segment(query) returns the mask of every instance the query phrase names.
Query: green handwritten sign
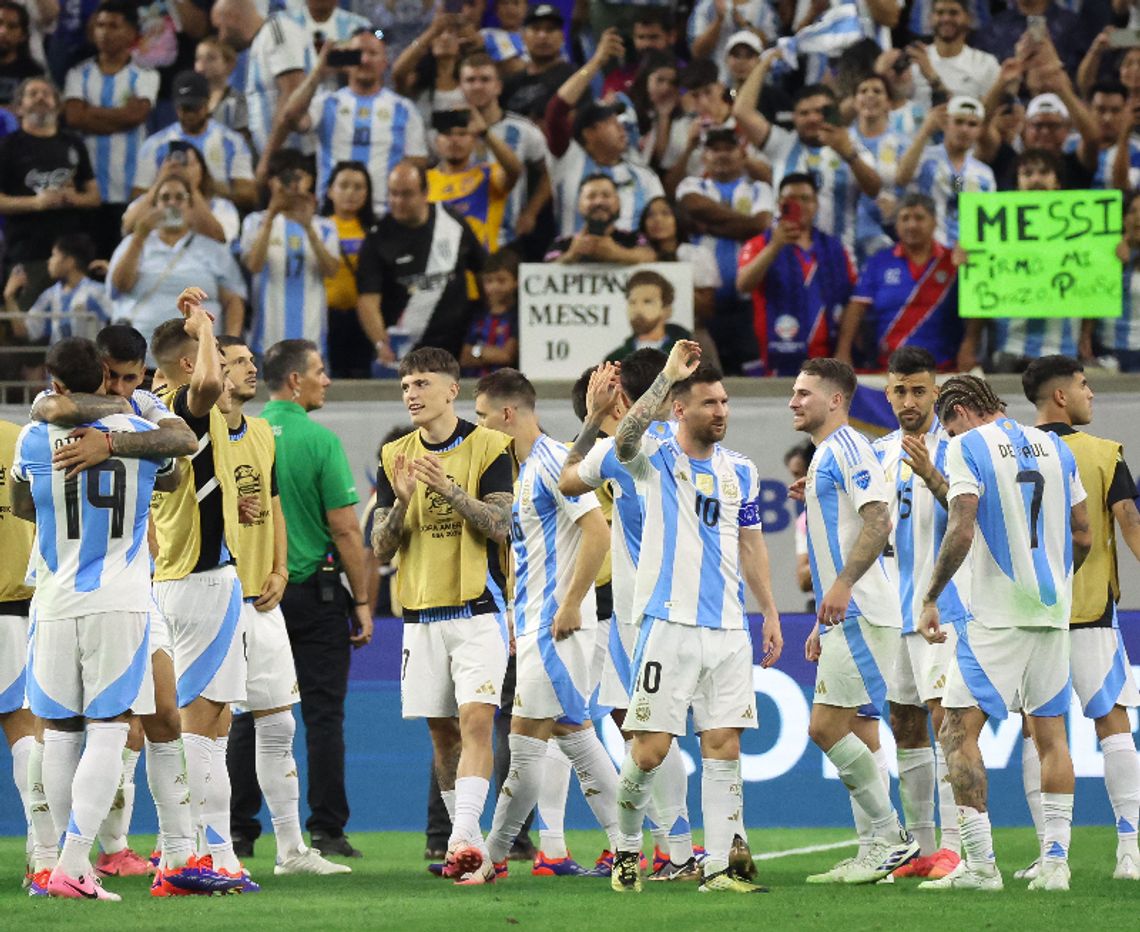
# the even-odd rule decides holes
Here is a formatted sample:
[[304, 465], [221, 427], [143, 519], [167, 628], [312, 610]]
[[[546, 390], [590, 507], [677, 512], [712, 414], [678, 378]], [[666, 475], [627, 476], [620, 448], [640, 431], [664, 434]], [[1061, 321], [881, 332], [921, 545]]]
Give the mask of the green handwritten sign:
[[1122, 310], [1122, 266], [1114, 251], [1122, 236], [1122, 192], [1102, 190], [963, 193], [959, 199], [959, 244], [967, 256], [959, 269], [959, 313], [961, 317], [1080, 318], [1120, 317]]

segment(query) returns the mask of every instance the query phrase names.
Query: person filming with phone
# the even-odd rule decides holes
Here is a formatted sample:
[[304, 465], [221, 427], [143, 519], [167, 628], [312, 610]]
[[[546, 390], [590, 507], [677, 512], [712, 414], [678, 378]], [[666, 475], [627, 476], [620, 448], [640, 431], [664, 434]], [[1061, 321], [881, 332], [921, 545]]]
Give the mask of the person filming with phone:
[[606, 262], [629, 265], [655, 261], [655, 252], [640, 233], [616, 228], [620, 210], [620, 203], [616, 182], [606, 174], [595, 173], [584, 178], [579, 189], [577, 210], [583, 225], [575, 235], [556, 238], [548, 250], [544, 261], [565, 263]]

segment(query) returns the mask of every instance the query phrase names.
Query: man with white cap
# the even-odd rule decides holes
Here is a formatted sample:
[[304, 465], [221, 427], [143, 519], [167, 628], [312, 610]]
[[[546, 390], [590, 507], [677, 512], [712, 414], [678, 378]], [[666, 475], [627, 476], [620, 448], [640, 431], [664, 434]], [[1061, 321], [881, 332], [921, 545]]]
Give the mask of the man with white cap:
[[[971, 97], [956, 94], [946, 105], [933, 108], [928, 114], [914, 140], [900, 161], [896, 181], [899, 187], [908, 187], [933, 198], [938, 212], [936, 238], [945, 245], [954, 245], [958, 238], [958, 195], [964, 192], [995, 191], [997, 186], [993, 171], [972, 153], [979, 139], [985, 114], [981, 101]], [[930, 139], [938, 129], [943, 132], [943, 142], [937, 145], [930, 145]]]
[[727, 60], [728, 53], [743, 31], [764, 38], [771, 44], [784, 30], [772, 4], [764, 0], [696, 0], [688, 21], [688, 39], [693, 58], [708, 57], [718, 63], [721, 80], [730, 84]]

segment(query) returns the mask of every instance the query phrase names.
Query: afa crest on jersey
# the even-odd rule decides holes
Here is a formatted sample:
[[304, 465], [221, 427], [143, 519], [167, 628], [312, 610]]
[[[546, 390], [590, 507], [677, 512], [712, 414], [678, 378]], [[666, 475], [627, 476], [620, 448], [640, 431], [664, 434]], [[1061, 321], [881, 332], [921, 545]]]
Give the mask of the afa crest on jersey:
[[867, 469], [857, 471], [852, 477], [854, 482], [861, 490], [865, 490], [869, 487], [871, 480], [871, 475]]

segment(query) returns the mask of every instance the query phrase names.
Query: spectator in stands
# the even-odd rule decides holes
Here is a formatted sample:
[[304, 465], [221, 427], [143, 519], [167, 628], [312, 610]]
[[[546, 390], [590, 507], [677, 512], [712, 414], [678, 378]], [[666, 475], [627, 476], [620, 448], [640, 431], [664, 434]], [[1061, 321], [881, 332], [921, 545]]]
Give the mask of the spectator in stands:
[[707, 57], [715, 61], [720, 69], [720, 79], [726, 84], [730, 83], [728, 64], [729, 40], [740, 31], [751, 31], [766, 45], [772, 44], [785, 29], [773, 5], [766, 0], [699, 0], [694, 4], [688, 23], [688, 35], [693, 58]]
[[662, 195], [650, 201], [641, 217], [638, 230], [654, 252], [656, 261], [688, 263], [691, 267], [694, 292], [695, 337], [702, 343], [702, 358], [711, 359], [707, 354], [714, 345], [705, 328], [715, 312], [715, 295], [722, 285], [715, 257], [705, 247], [690, 242], [674, 204]]
[[902, 346], [919, 346], [931, 352], [940, 370], [947, 371], [955, 365], [962, 340], [962, 327], [957, 312], [957, 269], [951, 249], [937, 242], [934, 235], [937, 218], [936, 205], [927, 194], [909, 193], [900, 201], [896, 223], [899, 244], [877, 252], [866, 264], [840, 320], [835, 356], [846, 363], [883, 371], [892, 352]]
[[[962, 192], [996, 191], [996, 182], [992, 170], [974, 155], [973, 150], [979, 138], [985, 113], [981, 103], [972, 97], [954, 96], [947, 105], [931, 109], [920, 130], [900, 161], [896, 177], [897, 186], [915, 190], [932, 198], [938, 209], [936, 235], [944, 245], [954, 245], [958, 239], [958, 197]], [[929, 145], [931, 139], [937, 131], [943, 131], [943, 142], [937, 145]]]
[[1091, 110], [1096, 129], [1095, 142], [1082, 138], [1076, 147], [1077, 155], [1086, 165], [1095, 164], [1092, 187], [1097, 188], [1117, 187], [1128, 192], [1135, 187], [1134, 181], [1140, 180], [1140, 143], [1134, 138], [1134, 113], [1128, 109], [1127, 90], [1116, 81], [1094, 84], [1091, 96]]
[[487, 307], [486, 312], [474, 320], [470, 327], [459, 358], [465, 377], [481, 377], [503, 367], [517, 367], [519, 355], [518, 288], [519, 259], [511, 249], [503, 249], [487, 258], [480, 280]]
[[139, 217], [150, 209], [156, 189], [166, 178], [176, 175], [184, 176], [190, 185], [192, 197], [186, 211], [188, 227], [195, 232], [231, 246], [236, 243], [240, 234], [241, 219], [237, 207], [228, 199], [215, 194], [213, 180], [198, 150], [188, 142], [184, 148], [177, 145], [168, 152], [151, 185], [130, 204], [123, 216], [121, 235], [125, 237], [131, 234]]
[[684, 147], [668, 168], [662, 180], [667, 192], [672, 193], [683, 178], [701, 173], [703, 167], [702, 163], [701, 142], [703, 130], [710, 127], [735, 126], [731, 99], [713, 63], [705, 58], [690, 63], [680, 74], [680, 87], [692, 102], [694, 112], [691, 119], [687, 121]]
[[832, 356], [839, 313], [848, 301], [857, 273], [841, 240], [820, 230], [814, 221], [818, 213], [819, 194], [812, 174], [794, 172], [783, 177], [778, 192], [780, 219], [769, 231], [747, 243], [741, 252], [736, 282], [739, 291], [752, 293], [755, 330], [759, 344], [760, 364], [753, 371], [757, 374], [794, 376], [805, 358]]
[[731, 97], [741, 87], [755, 66], [764, 48], [762, 41], [756, 33], [750, 30], [740, 30], [730, 36], [726, 46], [726, 84]]
[[660, 174], [676, 163], [684, 149], [688, 136], [688, 128], [692, 118], [682, 107], [679, 85], [679, 67], [676, 57], [670, 52], [649, 52], [642, 60], [638, 74], [629, 90], [629, 96], [634, 105], [638, 121], [641, 155], [653, 170]]
[[644, 269], [634, 272], [627, 281], [625, 293], [627, 305], [627, 314], [632, 332], [631, 336], [606, 356], [606, 361], [620, 361], [639, 349], [656, 349], [667, 354], [677, 341], [691, 339], [692, 335], [687, 329], [671, 321], [675, 291], [668, 279], [655, 270]]
[[[499, 249], [499, 233], [504, 209], [508, 196], [522, 174], [522, 163], [505, 142], [489, 132], [485, 120], [477, 110], [454, 110], [435, 113], [433, 128], [437, 131], [436, 144], [440, 157], [438, 165], [428, 171], [429, 201], [445, 205], [469, 224], [483, 248], [492, 253]], [[495, 160], [472, 159], [480, 141]]]
[[595, 262], [607, 262], [630, 265], [654, 261], [655, 254], [640, 234], [620, 225], [621, 200], [614, 180], [606, 174], [596, 173], [584, 178], [578, 190], [576, 233], [560, 237], [551, 244], [544, 261], [566, 263]]
[[390, 57], [394, 60], [413, 42], [421, 39], [430, 27], [438, 7], [437, 0], [353, 0], [351, 6], [357, 12], [367, 16], [375, 29], [383, 32]]
[[[112, 308], [103, 285], [88, 277], [88, 269], [95, 257], [95, 247], [90, 237], [83, 233], [68, 233], [59, 237], [54, 244], [48, 262], [48, 274], [55, 283], [38, 297], [23, 319], [12, 321], [16, 337], [35, 343], [53, 344], [64, 338], [80, 336], [93, 340], [97, 332], [111, 320]], [[18, 293], [26, 283], [26, 275], [21, 267], [12, 270], [4, 290], [5, 310], [18, 313]]]
[[34, 77], [23, 81], [15, 93], [21, 128], [0, 141], [0, 216], [6, 216], [6, 269], [21, 263], [28, 278], [18, 302], [24, 310], [29, 307], [50, 282], [46, 266], [53, 243], [61, 231], [81, 229], [90, 213], [100, 202], [99, 191], [86, 149], [81, 138], [59, 128], [60, 96], [48, 78]]
[[490, 5], [498, 23], [498, 27], [486, 27], [479, 30], [483, 43], [483, 50], [497, 67], [502, 76], [513, 74], [525, 67], [525, 44], [523, 38], [523, 25], [527, 12], [527, 0], [494, 0]]
[[1081, 357], [1106, 356], [1115, 361], [1120, 372], [1140, 372], [1140, 197], [1133, 195], [1129, 200], [1124, 216], [1124, 236], [1117, 248], [1117, 255], [1123, 263], [1123, 311], [1120, 318], [1084, 321], [1083, 325]]
[[645, 204], [653, 197], [664, 193], [659, 179], [652, 171], [635, 161], [629, 147], [626, 131], [618, 118], [618, 108], [590, 100], [580, 103], [594, 77], [609, 58], [620, 56], [622, 48], [621, 40], [616, 31], [608, 31], [602, 38], [597, 50], [586, 66], [573, 74], [559, 89], [548, 105], [545, 118], [545, 131], [551, 156], [551, 178], [554, 200], [555, 227], [562, 236], [570, 236], [580, 229], [584, 219], [574, 210], [587, 175], [602, 173], [611, 177], [619, 193], [618, 227], [630, 230], [635, 226]]
[[[211, 11], [211, 20], [222, 40], [238, 51], [248, 51], [244, 89], [248, 110], [249, 130], [254, 148], [260, 159], [259, 168], [265, 171], [268, 166], [267, 146], [280, 102], [287, 101], [313, 67], [315, 57], [308, 37], [304, 30], [283, 11], [271, 12], [267, 18], [263, 16], [254, 0], [217, 0]], [[292, 140], [294, 145], [303, 145], [302, 140]]]
[[387, 167], [407, 158], [426, 166], [427, 152], [423, 122], [413, 103], [383, 86], [387, 62], [386, 42], [369, 31], [353, 36], [347, 47], [361, 52], [361, 63], [347, 68], [348, 85], [333, 93], [320, 88], [322, 76], [328, 69], [327, 60], [332, 45], [322, 49], [315, 67], [285, 103], [268, 149], [272, 153], [291, 128], [312, 129], [317, 141], [317, 193], [324, 197], [332, 165], [343, 161], [357, 159], [366, 165], [372, 178], [374, 212], [381, 217], [387, 209]]
[[671, 51], [676, 41], [673, 13], [669, 8], [660, 6], [642, 6], [635, 12], [632, 27], [633, 54], [626, 60], [611, 64], [603, 84], [603, 96], [629, 91], [647, 54], [652, 51], [662, 53]]
[[30, 77], [43, 75], [43, 68], [31, 56], [29, 46], [30, 19], [27, 8], [13, 0], [0, 0], [0, 107], [11, 106], [16, 89], [21, 81]]
[[758, 92], [774, 59], [770, 53], [765, 53], [738, 94], [733, 109], [739, 127], [772, 165], [772, 184], [778, 188], [785, 175], [807, 173], [813, 176], [820, 209], [815, 225], [823, 232], [840, 238], [849, 251], [853, 247], [857, 206], [860, 193], [876, 198], [882, 186], [871, 155], [858, 145], [847, 128], [839, 124], [838, 106], [834, 93], [824, 85], [806, 85], [796, 94], [793, 115], [794, 133], [774, 124], [756, 110]]
[[[252, 276], [253, 301], [249, 348], [258, 356], [280, 340], [308, 340], [319, 347], [322, 357], [326, 355], [327, 301], [324, 279], [339, 271], [337, 227], [327, 218], [316, 215], [316, 202], [313, 192], [314, 179], [305, 160], [297, 151], [285, 149], [274, 154], [269, 163], [269, 202], [266, 210], [249, 214], [242, 223], [241, 244], [242, 263]], [[241, 330], [233, 331], [227, 325], [227, 332], [238, 336]]]
[[479, 112], [489, 128], [488, 132], [506, 145], [522, 163], [526, 175], [511, 191], [504, 208], [498, 240], [501, 247], [534, 232], [540, 216], [551, 200], [550, 181], [546, 166], [547, 148], [544, 135], [532, 122], [516, 114], [505, 112], [499, 104], [503, 86], [494, 62], [487, 53], [477, 52], [466, 57], [460, 65], [460, 84], [467, 107]]
[[346, 161], [334, 165], [320, 213], [331, 220], [337, 231], [339, 246], [337, 272], [325, 280], [329, 311], [328, 342], [329, 367], [334, 378], [369, 378], [374, 355], [356, 312], [357, 297], [356, 278], [360, 248], [367, 232], [377, 222], [372, 207], [372, 187], [370, 175], [362, 162]]
[[389, 213], [369, 232], [361, 249], [357, 280], [359, 296], [357, 307], [361, 323], [381, 363], [391, 366], [409, 350], [422, 345], [440, 347], [457, 356], [460, 352], [473, 315], [467, 297], [466, 273], [480, 273], [486, 256], [470, 227], [440, 205], [429, 203], [426, 171], [417, 163], [406, 161], [396, 166], [388, 177]]
[[574, 71], [574, 66], [562, 56], [564, 17], [556, 6], [545, 3], [529, 8], [524, 21], [523, 36], [527, 59], [526, 66], [505, 80], [501, 101], [503, 108], [540, 122], [553, 96]]
[[856, 117], [853, 133], [856, 142], [872, 155], [876, 169], [884, 185], [877, 198], [861, 195], [857, 207], [854, 256], [859, 265], [868, 257], [892, 242], [887, 228], [892, 227], [897, 200], [893, 192], [895, 175], [899, 161], [909, 145], [909, 138], [888, 128], [888, 120], [890, 109], [889, 85], [881, 74], [871, 73], [857, 83], [853, 99]]
[[[240, 332], [244, 317], [245, 281], [230, 250], [220, 242], [191, 230], [188, 217], [193, 187], [184, 174], [173, 174], [157, 184], [147, 210], [139, 216], [130, 235], [119, 245], [111, 259], [108, 275], [108, 290], [115, 304], [114, 320], [130, 324], [143, 333], [151, 333], [157, 325], [169, 319], [178, 297], [185, 288], [196, 287], [204, 290], [208, 298], [202, 305], [215, 317], [217, 327], [233, 335]], [[148, 365], [154, 366], [154, 359], [148, 357]]]
[[237, 63], [237, 53], [233, 47], [213, 35], [200, 41], [196, 47], [193, 69], [207, 80], [209, 87], [207, 107], [211, 119], [243, 135], [248, 141], [249, 135], [249, 121], [248, 106], [244, 95], [229, 82]]
[[139, 150], [146, 137], [146, 122], [157, 99], [160, 78], [156, 71], [138, 66], [132, 62], [132, 49], [138, 38], [138, 14], [134, 5], [118, 0], [102, 0], [92, 20], [92, 35], [97, 54], [69, 70], [64, 88], [64, 120], [72, 130], [83, 134], [98, 185], [102, 204], [93, 220], [93, 232], [99, 256], [108, 256], [118, 242], [123, 212], [130, 201]]
[[250, 149], [242, 135], [211, 118], [209, 106], [210, 87], [207, 79], [194, 71], [186, 71], [179, 74], [173, 82], [172, 96], [177, 122], [147, 138], [140, 151], [134, 179], [134, 197], [149, 188], [175, 142], [189, 143], [199, 152], [208, 168], [216, 192], [246, 210], [254, 208], [258, 200]]
[[465, 100], [459, 85], [459, 63], [462, 56], [481, 47], [481, 40], [472, 27], [458, 14], [445, 13], [441, 7], [427, 33], [409, 45], [394, 62], [392, 72], [392, 84], [398, 92], [414, 101], [425, 123], [429, 123], [433, 113], [462, 108]]
[[292, 17], [305, 31], [315, 49], [319, 51], [325, 42], [344, 43], [360, 30], [372, 31], [371, 25], [366, 17], [338, 6], [337, 0], [305, 0], [301, 4], [291, 3], [288, 8]]
[[[1063, 66], [1069, 74], [1075, 74], [1085, 49], [1089, 46], [1096, 29], [1089, 31], [1077, 15], [1052, 0], [1012, 0], [1008, 7], [994, 14], [990, 26], [975, 37], [979, 48], [994, 55], [999, 62], [1014, 56], [1019, 41], [1024, 35], [1034, 44], [1045, 39], [1051, 40], [1059, 52]], [[1029, 29], [1029, 16], [1045, 18], [1046, 34], [1039, 36]]]
[[[950, 95], [963, 95], [982, 99], [999, 77], [1000, 63], [993, 55], [967, 44], [972, 28], [970, 0], [934, 0], [932, 12], [933, 42], [925, 48], [925, 53], [932, 69], [940, 80], [943, 90]], [[926, 106], [931, 105], [931, 90], [938, 90], [922, 74], [917, 64], [910, 68], [916, 84], [916, 96]]]

